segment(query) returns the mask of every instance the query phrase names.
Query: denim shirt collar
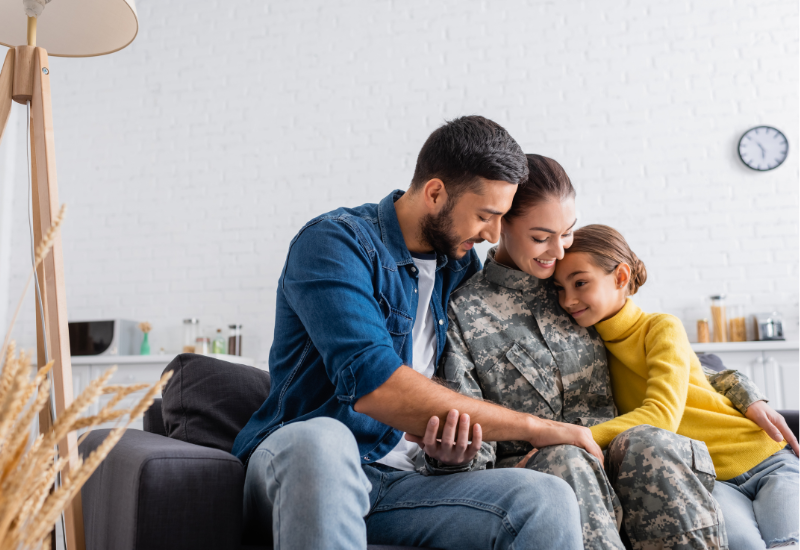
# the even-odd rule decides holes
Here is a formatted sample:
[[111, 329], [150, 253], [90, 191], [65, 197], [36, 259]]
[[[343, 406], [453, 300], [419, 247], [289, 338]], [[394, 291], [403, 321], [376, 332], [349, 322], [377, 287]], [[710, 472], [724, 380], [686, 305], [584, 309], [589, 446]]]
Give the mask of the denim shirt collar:
[[[379, 203], [378, 210], [378, 218], [381, 234], [381, 240], [396, 262], [397, 266], [401, 266], [412, 264], [413, 260], [407, 247], [398, 220], [394, 203], [406, 193], [401, 190], [394, 190]], [[437, 253], [437, 271], [449, 263], [447, 256]]]
[[538, 287], [541, 281], [537, 278], [517, 269], [513, 269], [497, 262], [495, 258], [497, 247], [493, 247], [488, 251], [484, 267], [484, 273], [487, 280], [491, 282], [513, 290], [530, 291]]

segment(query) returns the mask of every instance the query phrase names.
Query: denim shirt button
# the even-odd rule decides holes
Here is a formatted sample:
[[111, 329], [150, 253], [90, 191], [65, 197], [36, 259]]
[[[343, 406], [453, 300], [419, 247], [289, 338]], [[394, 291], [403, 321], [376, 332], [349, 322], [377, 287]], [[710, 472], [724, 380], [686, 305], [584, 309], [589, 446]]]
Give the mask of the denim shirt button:
[[411, 269], [410, 267], [411, 272], [416, 272], [416, 268], [412, 266]]
[[439, 321], [439, 325], [443, 325], [444, 323], [444, 322], [441, 318]]

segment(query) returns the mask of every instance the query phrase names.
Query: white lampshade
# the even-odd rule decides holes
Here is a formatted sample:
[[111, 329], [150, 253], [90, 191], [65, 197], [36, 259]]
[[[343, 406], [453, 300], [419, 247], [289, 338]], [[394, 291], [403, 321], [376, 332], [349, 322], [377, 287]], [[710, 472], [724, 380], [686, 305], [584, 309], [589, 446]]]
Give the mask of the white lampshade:
[[[51, 0], [38, 18], [36, 45], [45, 49], [49, 56], [72, 57], [86, 57], [104, 55], [120, 50], [132, 42], [138, 31], [138, 20], [134, 0]], [[22, 0], [0, 0], [0, 44], [11, 47], [27, 45], [27, 17], [25, 13]]]

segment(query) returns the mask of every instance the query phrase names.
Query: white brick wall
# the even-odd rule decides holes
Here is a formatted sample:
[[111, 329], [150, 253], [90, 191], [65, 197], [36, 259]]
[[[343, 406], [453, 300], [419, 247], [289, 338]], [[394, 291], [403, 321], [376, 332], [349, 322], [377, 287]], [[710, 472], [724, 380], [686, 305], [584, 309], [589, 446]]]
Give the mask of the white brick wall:
[[[72, 319], [122, 317], [153, 322], [152, 348], [178, 349], [181, 319], [196, 315], [210, 331], [233, 321], [245, 324], [244, 352], [265, 363], [272, 338], [275, 288], [289, 240], [307, 219], [335, 207], [379, 200], [391, 189], [407, 187], [419, 148], [428, 134], [446, 118], [479, 113], [503, 123], [526, 150], [552, 156], [564, 165], [578, 188], [581, 223], [605, 222], [621, 230], [647, 265], [650, 279], [636, 299], [645, 309], [675, 313], [685, 320], [691, 337], [708, 295], [724, 291], [750, 313], [777, 309], [785, 315], [790, 339], [798, 337], [798, 7], [795, 1], [744, 0], [543, 2], [307, 0], [303, 2], [186, 0], [166, 2], [139, 2], [140, 34], [132, 46], [114, 55], [91, 59], [50, 59], [60, 193], [70, 210], [64, 234], [69, 313]], [[735, 147], [743, 131], [762, 123], [780, 128], [791, 142], [787, 163], [771, 173], [752, 172], [739, 162]], [[27, 262], [23, 146], [16, 147], [10, 289], [12, 303], [22, 283]], [[32, 293], [15, 335], [22, 345], [33, 346]], [[22, 135], [23, 115], [7, 136]]]

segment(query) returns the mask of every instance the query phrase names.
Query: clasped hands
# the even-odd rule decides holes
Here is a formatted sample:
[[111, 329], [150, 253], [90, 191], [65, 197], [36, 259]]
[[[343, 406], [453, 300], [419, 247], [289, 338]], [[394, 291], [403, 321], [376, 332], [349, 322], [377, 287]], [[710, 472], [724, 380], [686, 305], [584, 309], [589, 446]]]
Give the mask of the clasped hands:
[[[404, 438], [419, 445], [429, 457], [448, 465], [461, 465], [471, 462], [480, 450], [482, 441], [482, 432], [480, 424], [473, 425], [472, 441], [470, 441], [470, 418], [468, 414], [460, 414], [454, 408], [447, 415], [441, 438], [437, 438], [440, 420], [435, 416], [430, 419], [426, 427], [425, 435], [420, 437], [407, 433]], [[571, 444], [583, 448], [603, 463], [603, 453], [594, 441], [588, 428], [546, 420], [538, 419], [541, 423], [536, 437], [530, 442], [535, 446], [516, 466], [524, 468], [528, 461], [536, 452], [538, 447], [560, 444]], [[787, 425], [783, 417], [762, 400], [751, 405], [744, 414], [777, 441], [786, 440], [796, 454], [800, 454], [797, 440]]]
[[[482, 441], [482, 428], [477, 422], [473, 427], [472, 439], [470, 442], [470, 418], [468, 414], [460, 414], [453, 408], [447, 415], [441, 438], [437, 438], [440, 420], [435, 416], [430, 419], [426, 427], [425, 435], [420, 437], [407, 433], [404, 438], [419, 445], [429, 457], [447, 465], [462, 465], [471, 462], [480, 450]], [[538, 447], [561, 444], [571, 444], [583, 448], [603, 463], [603, 455], [601, 449], [594, 441], [589, 428], [542, 419], [536, 419], [537, 425], [536, 433], [529, 441], [535, 448], [524, 457], [517, 466], [524, 467]]]
[[437, 439], [440, 420], [435, 416], [431, 417], [426, 427], [425, 435], [421, 438], [408, 433], [404, 434], [406, 439], [419, 445], [431, 459], [435, 459], [446, 465], [459, 465], [471, 462], [480, 450], [482, 441], [482, 431], [479, 424], [473, 425], [473, 434], [472, 439], [470, 443], [470, 418], [468, 414], [461, 414], [453, 408], [448, 413], [442, 433], [441, 439]]

